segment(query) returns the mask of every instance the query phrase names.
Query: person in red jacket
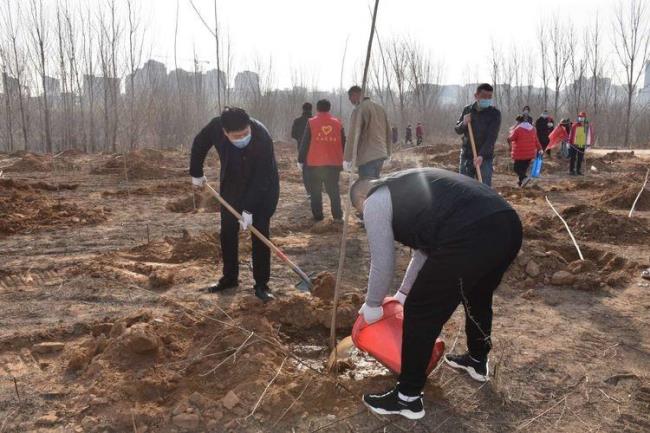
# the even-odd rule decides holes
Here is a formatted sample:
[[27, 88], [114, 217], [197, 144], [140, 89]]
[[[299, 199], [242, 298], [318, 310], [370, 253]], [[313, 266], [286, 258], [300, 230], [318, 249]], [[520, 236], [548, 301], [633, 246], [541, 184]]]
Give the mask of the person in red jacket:
[[343, 213], [341, 207], [339, 184], [339, 179], [342, 168], [345, 143], [345, 133], [341, 121], [330, 114], [331, 104], [329, 100], [324, 99], [317, 101], [317, 114], [309, 120], [302, 139], [298, 160], [299, 168], [306, 167], [306, 175], [311, 194], [310, 198], [313, 217], [317, 221], [323, 220], [322, 195], [322, 185], [325, 184], [325, 189], [330, 199], [332, 215], [335, 221], [342, 220]]
[[511, 156], [514, 162], [514, 170], [518, 177], [518, 185], [524, 188], [530, 179], [527, 175], [527, 171], [530, 165], [531, 160], [535, 158], [537, 154], [543, 152], [542, 147], [539, 141], [535, 128], [522, 114], [516, 117], [517, 124], [511, 130], [508, 139], [511, 149]]
[[416, 126], [416, 140], [417, 138], [416, 145], [418, 146], [422, 144], [423, 143], [424, 131], [423, 126], [419, 121]]

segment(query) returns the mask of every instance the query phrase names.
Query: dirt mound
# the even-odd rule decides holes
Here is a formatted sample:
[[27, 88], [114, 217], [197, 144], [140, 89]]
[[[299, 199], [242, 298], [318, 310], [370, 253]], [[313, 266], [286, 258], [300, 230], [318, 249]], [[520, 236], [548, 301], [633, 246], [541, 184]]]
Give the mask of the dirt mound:
[[172, 212], [179, 213], [188, 213], [196, 211], [211, 213], [215, 213], [220, 212], [221, 206], [217, 199], [208, 193], [201, 194], [197, 194], [194, 196], [185, 197], [174, 201], [169, 201], [166, 205], [166, 209]]
[[520, 289], [529, 289], [546, 285], [563, 286], [585, 291], [595, 291], [606, 285], [613, 287], [623, 287], [630, 279], [630, 275], [638, 268], [638, 264], [633, 262], [610, 251], [583, 245], [581, 249], [585, 260], [580, 260], [576, 250], [570, 242], [564, 243], [545, 241], [526, 241], [514, 264], [509, 270], [505, 278]]
[[334, 292], [336, 283], [336, 277], [332, 274], [328, 272], [320, 272], [313, 280], [313, 286], [311, 290], [312, 295], [325, 300], [332, 300], [334, 296]]
[[507, 200], [535, 199], [541, 198], [543, 199], [546, 193], [543, 188], [536, 184], [532, 184], [522, 188], [514, 186], [500, 186], [495, 188], [497, 192], [501, 195]]
[[634, 244], [643, 243], [647, 242], [650, 235], [647, 221], [636, 217], [631, 218], [611, 213], [604, 209], [586, 205], [578, 205], [565, 209], [562, 214], [576, 236], [585, 240], [591, 240], [600, 242], [619, 243], [623, 242]]
[[82, 150], [76, 149], [68, 149], [63, 151], [60, 155], [66, 157], [73, 157], [85, 155], [87, 153]]
[[433, 166], [441, 166], [447, 168], [454, 168], [458, 167], [460, 158], [458, 150], [448, 150], [448, 151], [441, 153], [430, 154], [426, 160], [425, 158], [425, 164]]
[[177, 174], [174, 170], [167, 168], [165, 160], [161, 157], [161, 153], [157, 151], [146, 152], [139, 150], [127, 154], [126, 156], [122, 155], [113, 155], [104, 165], [91, 169], [90, 173], [98, 175], [112, 174], [113, 175], [124, 175], [126, 165], [126, 172], [129, 179], [154, 179], [170, 177]]
[[113, 197], [111, 196], [125, 197], [129, 195], [165, 195], [167, 196], [190, 192], [192, 187], [186, 182], [178, 182], [176, 183], [172, 183], [158, 184], [150, 186], [134, 188], [128, 190], [126, 189], [122, 189], [114, 191], [102, 191], [102, 197]]
[[[228, 309], [226, 318], [221, 310], [198, 313], [181, 309], [165, 314], [145, 311], [117, 320], [106, 319], [92, 327], [81, 339], [67, 345], [57, 361], [63, 365], [58, 370], [62, 380], [70, 384], [72, 410], [84, 410], [84, 421], [110, 431], [131, 431], [135, 422], [139, 431], [145, 426], [153, 431], [249, 431], [261, 421], [274, 422], [292, 400], [291, 395], [304, 386], [305, 363], [287, 355], [293, 341], [305, 341], [309, 333], [316, 329], [324, 342], [330, 314], [327, 303], [308, 296], [298, 295], [264, 306], [253, 297], [248, 297]], [[350, 298], [343, 300], [339, 317], [343, 328], [350, 329], [358, 305], [352, 306]], [[296, 406], [298, 415], [304, 411], [303, 406], [311, 403], [312, 397], [306, 395]], [[310, 363], [309, 368], [322, 368], [325, 356]], [[325, 377], [312, 375], [316, 389], [321, 387]], [[330, 398], [326, 392], [318, 392], [314, 399]], [[248, 418], [254, 407], [256, 419]], [[276, 324], [281, 324], [282, 331], [278, 332]]]
[[12, 165], [3, 170], [7, 172], [42, 172], [51, 171], [52, 167], [50, 159], [45, 156], [27, 153]]
[[75, 203], [52, 199], [23, 182], [19, 182], [9, 179], [2, 179], [0, 185], [0, 234], [7, 235], [36, 231], [36, 230], [75, 226], [100, 223], [106, 220], [106, 214], [111, 210], [102, 207], [93, 209], [85, 208]]
[[17, 180], [13, 179], [5, 178], [0, 180], [0, 188], [19, 190], [43, 190], [48, 191], [71, 190], [76, 190], [79, 185], [77, 184], [67, 184], [63, 183], [59, 184], [51, 184], [39, 181], [39, 182], [28, 183], [24, 181]]
[[[615, 189], [606, 192], [601, 195], [598, 200], [599, 204], [605, 207], [611, 207], [615, 209], [630, 210], [640, 190], [640, 187], [633, 185], [622, 185]], [[650, 211], [650, 191], [646, 188], [639, 198], [635, 210], [642, 211]]]
[[188, 232], [184, 230], [180, 237], [167, 236], [163, 240], [150, 243], [135, 247], [121, 255], [141, 261], [150, 261], [168, 263], [184, 263], [192, 260], [207, 259], [214, 261], [220, 259], [219, 236], [218, 232], [203, 232], [193, 236]]
[[624, 160], [632, 159], [636, 158], [634, 151], [627, 152], [623, 152], [613, 151], [615, 152], [610, 152], [600, 157], [601, 160], [607, 162], [612, 162]]

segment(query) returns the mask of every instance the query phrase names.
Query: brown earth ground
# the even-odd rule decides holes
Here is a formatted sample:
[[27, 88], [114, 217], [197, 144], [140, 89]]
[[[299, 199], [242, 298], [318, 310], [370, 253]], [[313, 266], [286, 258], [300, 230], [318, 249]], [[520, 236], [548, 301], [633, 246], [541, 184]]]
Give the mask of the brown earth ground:
[[[55, 157], [29, 154], [0, 155], [0, 320], [0, 433], [9, 432], [399, 432], [650, 432], [650, 284], [640, 278], [640, 270], [650, 265], [650, 189], [643, 193], [633, 218], [626, 217], [650, 162], [628, 154], [588, 155], [584, 178], [567, 177], [565, 161], [547, 160], [543, 178], [525, 190], [516, 189], [504, 148], [496, 162], [495, 187], [517, 208], [524, 223], [526, 237], [522, 251], [495, 296], [494, 347], [491, 357], [492, 380], [483, 386], [441, 364], [432, 374], [425, 390], [426, 417], [419, 422], [370, 416], [359, 400], [363, 392], [385, 390], [395, 378], [375, 361], [357, 352], [339, 364], [338, 375], [325, 373], [332, 276], [321, 273], [316, 297], [295, 290], [295, 277], [278, 259], [273, 262], [271, 287], [279, 299], [265, 307], [251, 295], [250, 241], [241, 234], [241, 287], [216, 296], [199, 291], [217, 280], [220, 266], [218, 206], [208, 197], [191, 197], [186, 153], [145, 150], [122, 155], [90, 155], [69, 151]], [[272, 239], [307, 272], [336, 272], [341, 227], [330, 220], [313, 225], [294, 161], [294, 145], [278, 143], [276, 149], [282, 180], [280, 205], [272, 223]], [[348, 335], [364, 294], [368, 268], [368, 252], [362, 225], [352, 223], [339, 316], [338, 336]], [[397, 151], [387, 171], [418, 166], [456, 167], [458, 156], [456, 146], [439, 144]], [[460, 308], [445, 327], [442, 335], [450, 349], [462, 351], [464, 316]], [[547, 195], [573, 229], [586, 260], [581, 262], [564, 228], [544, 200]], [[208, 179], [216, 180], [218, 161], [213, 153], [208, 157]], [[409, 259], [409, 250], [399, 249], [399, 269], [403, 271]]]

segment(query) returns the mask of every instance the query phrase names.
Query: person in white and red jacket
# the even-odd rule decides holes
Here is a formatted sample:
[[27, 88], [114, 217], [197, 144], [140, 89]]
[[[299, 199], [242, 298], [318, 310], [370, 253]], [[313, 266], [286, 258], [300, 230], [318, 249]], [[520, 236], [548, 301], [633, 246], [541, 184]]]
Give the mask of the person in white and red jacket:
[[523, 115], [516, 116], [517, 124], [511, 130], [507, 140], [511, 147], [511, 156], [514, 162], [514, 170], [518, 177], [518, 185], [524, 188], [530, 179], [527, 175], [527, 171], [530, 165], [531, 161], [535, 158], [538, 153], [542, 153], [542, 147], [539, 141], [537, 133], [534, 126], [529, 123]]
[[301, 143], [299, 155], [299, 167], [305, 169], [307, 182], [310, 192], [310, 198], [313, 217], [317, 222], [323, 220], [322, 195], [322, 185], [325, 184], [325, 189], [330, 198], [332, 215], [334, 220], [341, 221], [343, 215], [341, 204], [339, 185], [339, 179], [342, 168], [345, 143], [345, 133], [341, 121], [330, 114], [331, 104], [329, 100], [324, 99], [317, 101], [317, 115], [309, 119]]

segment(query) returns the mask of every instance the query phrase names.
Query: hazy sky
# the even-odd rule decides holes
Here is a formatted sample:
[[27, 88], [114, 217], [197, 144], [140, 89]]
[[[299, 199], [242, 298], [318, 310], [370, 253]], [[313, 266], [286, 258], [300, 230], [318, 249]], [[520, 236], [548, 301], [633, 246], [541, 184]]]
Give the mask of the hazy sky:
[[[379, 36], [383, 42], [395, 35], [409, 36], [444, 64], [444, 83], [465, 82], [470, 74], [473, 80], [489, 81], [489, 52], [492, 39], [505, 50], [514, 45], [520, 50], [537, 50], [536, 31], [539, 22], [557, 14], [572, 22], [579, 32], [592, 23], [598, 11], [605, 36], [604, 41], [609, 51], [611, 40], [611, 20], [618, 0], [452, 0], [380, 0], [378, 23]], [[348, 55], [346, 62], [345, 87], [349, 84], [354, 66], [359, 67], [365, 53], [370, 21], [369, 7], [373, 0], [217, 0], [222, 28], [229, 33], [232, 40], [236, 71], [253, 67], [254, 58], [272, 59], [276, 86], [291, 87], [292, 71], [300, 71], [306, 84], [326, 89], [338, 86], [344, 43], [349, 36]], [[173, 48], [176, 0], [135, 0], [148, 28], [152, 56], [173, 66]], [[178, 56], [183, 67], [191, 67], [194, 49], [199, 58], [211, 62], [203, 66], [207, 69], [214, 67], [215, 51], [213, 38], [203, 26], [187, 0], [180, 0]], [[214, 21], [213, 0], [193, 0], [210, 23]]]

